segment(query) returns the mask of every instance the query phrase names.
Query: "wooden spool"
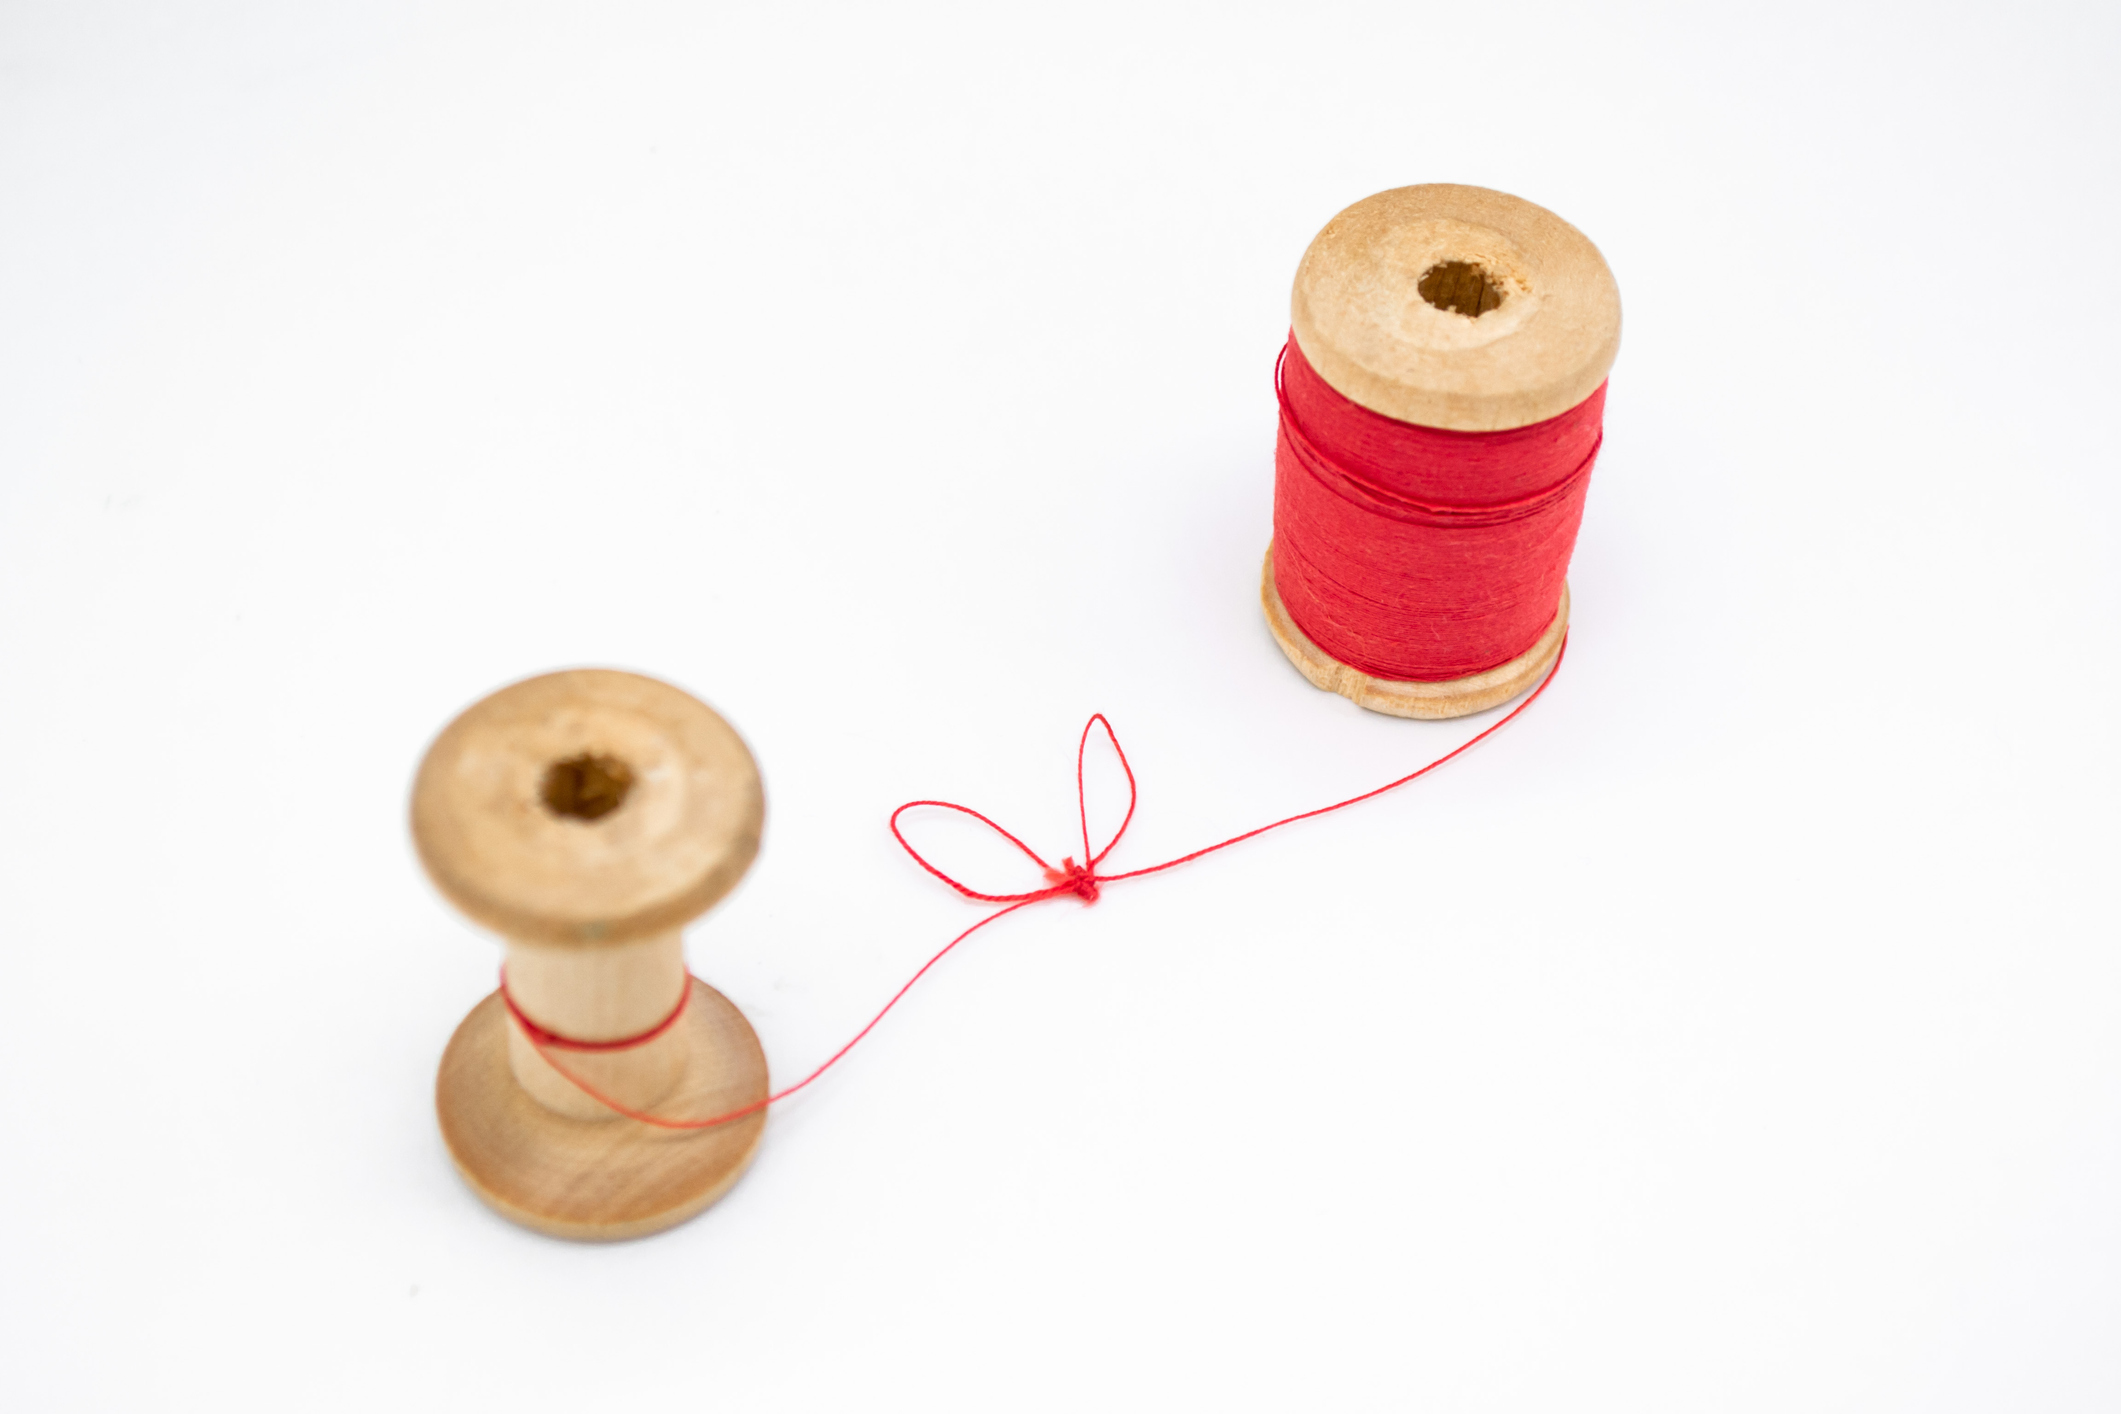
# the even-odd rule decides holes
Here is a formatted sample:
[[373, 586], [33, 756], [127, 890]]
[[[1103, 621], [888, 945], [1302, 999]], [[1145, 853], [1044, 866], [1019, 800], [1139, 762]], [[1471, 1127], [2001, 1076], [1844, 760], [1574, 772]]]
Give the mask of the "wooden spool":
[[[1597, 248], [1570, 224], [1535, 204], [1485, 188], [1433, 183], [1381, 192], [1342, 210], [1314, 239], [1299, 266], [1292, 295], [1292, 332], [1304, 356], [1326, 383], [1352, 402], [1395, 420], [1455, 431], [1490, 433], [1553, 418], [1582, 402], [1605, 380], [1617, 353], [1621, 323], [1618, 287]], [[1293, 622], [1276, 589], [1271, 545], [1263, 574], [1261, 598], [1271, 631], [1289, 659], [1313, 684], [1381, 713], [1414, 718], [1452, 718], [1495, 706], [1528, 690], [1556, 660], [1568, 622], [1569, 596], [1565, 585], [1550, 626], [1526, 653], [1487, 671], [1446, 681], [1420, 682], [1376, 678], [1331, 658]]]
[[[500, 690], [465, 711], [440, 734], [421, 764], [412, 794], [412, 833], [426, 871], [455, 906], [505, 939], [507, 989], [535, 1025], [576, 1042], [610, 1041], [645, 1034], [670, 1015], [683, 987], [693, 988], [678, 1023], [649, 1042], [616, 1052], [557, 1052], [569, 1071], [628, 1108], [675, 1119], [712, 1117], [766, 1098], [769, 1072], [754, 1030], [731, 1002], [687, 973], [680, 929], [733, 889], [757, 853], [765, 808], [758, 770], [745, 744], [718, 714], [675, 687], [632, 673], [589, 669], [543, 675]], [[764, 1110], [710, 1130], [669, 1131], [618, 1115], [557, 1071], [494, 992], [471, 1011], [448, 1044], [437, 1080], [437, 1116], [453, 1161], [473, 1191], [503, 1215], [545, 1233], [574, 1238], [615, 1239], [649, 1234], [693, 1216], [727, 1191], [751, 1160], [764, 1129]]]

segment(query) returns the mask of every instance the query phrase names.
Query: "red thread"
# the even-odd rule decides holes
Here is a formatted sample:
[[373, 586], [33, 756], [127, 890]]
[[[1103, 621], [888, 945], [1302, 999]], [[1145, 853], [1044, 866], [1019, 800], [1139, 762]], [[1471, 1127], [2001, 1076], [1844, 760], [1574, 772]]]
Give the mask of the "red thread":
[[[1101, 712], [1090, 717], [1078, 742], [1077, 778], [1082, 865], [1066, 855], [1057, 869], [1002, 825], [970, 807], [934, 799], [908, 802], [893, 812], [889, 824], [894, 837], [919, 866], [969, 899], [1004, 905], [966, 928], [926, 962], [850, 1040], [798, 1082], [739, 1109], [701, 1120], [672, 1120], [633, 1109], [605, 1095], [552, 1059], [547, 1047], [583, 1050], [618, 1050], [646, 1043], [674, 1023], [686, 1004], [682, 997], [674, 1013], [650, 1032], [619, 1042], [588, 1043], [567, 1041], [529, 1022], [508, 996], [503, 977], [503, 1001], [550, 1065], [587, 1095], [622, 1116], [670, 1131], [708, 1129], [749, 1116], [808, 1087], [860, 1043], [925, 975], [971, 935], [1016, 910], [1071, 894], [1087, 905], [1097, 902], [1103, 885], [1163, 872], [1281, 827], [1343, 809], [1396, 789], [1451, 761], [1509, 724], [1543, 694], [1558, 671], [1567, 646], [1566, 634], [1553, 667], [1539, 685], [1503, 717], [1440, 758], [1387, 784], [1339, 802], [1283, 818], [1156, 865], [1105, 875], [1097, 871], [1130, 826], [1138, 801], [1137, 780], [1108, 720]], [[907, 811], [927, 807], [956, 811], [986, 824], [1041, 868], [1047, 886], [1023, 892], [995, 894], [978, 891], [943, 872], [921, 855], [900, 831], [899, 821]], [[1083, 765], [1092, 730], [1102, 727], [1126, 775], [1130, 799], [1123, 821], [1102, 849], [1091, 852]]]
[[689, 980], [683, 987], [677, 1003], [665, 1018], [646, 1031], [629, 1037], [606, 1041], [585, 1041], [568, 1038], [539, 1025], [522, 1010], [508, 990], [505, 965], [501, 970], [500, 993], [507, 1009], [533, 1044], [539, 1047], [590, 1053], [616, 1052], [635, 1048], [654, 1040], [674, 1026], [686, 1010], [691, 993]]
[[1603, 384], [1576, 407], [1546, 421], [1495, 433], [1456, 432], [1401, 422], [1360, 406], [1333, 389], [1310, 365], [1292, 336], [1276, 369], [1281, 415], [1277, 440], [1273, 554], [1275, 584], [1294, 623], [1332, 658], [1374, 677], [1406, 681], [1439, 681], [1486, 671], [1529, 650], [1556, 613], [1602, 434]]

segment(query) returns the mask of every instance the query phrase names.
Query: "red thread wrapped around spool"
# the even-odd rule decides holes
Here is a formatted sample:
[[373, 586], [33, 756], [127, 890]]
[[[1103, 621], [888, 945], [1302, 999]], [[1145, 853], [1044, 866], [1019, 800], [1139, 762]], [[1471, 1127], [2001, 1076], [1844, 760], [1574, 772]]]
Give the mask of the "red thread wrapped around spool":
[[1485, 671], [1529, 650], [1549, 624], [1559, 599], [1602, 432], [1603, 386], [1575, 409], [1527, 428], [1487, 434], [1453, 432], [1394, 422], [1342, 398], [1319, 378], [1292, 341], [1282, 369], [1282, 421], [1276, 454], [1276, 580], [1292, 618], [1335, 659], [1379, 678], [1436, 682]]
[[1375, 710], [1412, 717], [1450, 717], [1481, 710], [1524, 692], [1553, 662], [1568, 624], [1566, 572], [1602, 433], [1604, 382], [1619, 343], [1619, 294], [1597, 249], [1570, 225], [1531, 203], [1479, 188], [1425, 185], [1382, 193], [1341, 212], [1313, 243], [1297, 275], [1290, 340], [1276, 377], [1283, 411], [1276, 455], [1275, 538], [1263, 576], [1262, 599], [1277, 641], [1309, 680]]

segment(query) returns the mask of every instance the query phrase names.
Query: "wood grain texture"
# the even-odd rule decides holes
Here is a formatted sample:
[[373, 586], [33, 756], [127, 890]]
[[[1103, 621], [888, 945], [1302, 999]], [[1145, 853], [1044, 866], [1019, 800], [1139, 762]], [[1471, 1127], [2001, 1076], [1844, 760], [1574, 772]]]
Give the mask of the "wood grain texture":
[[[516, 1005], [538, 1025], [556, 1034], [592, 1043], [642, 1035], [667, 1018], [688, 984], [681, 934], [675, 932], [623, 943], [586, 947], [508, 941], [505, 976]], [[677, 1085], [687, 1065], [686, 1032], [678, 1026], [641, 1045], [616, 1052], [563, 1052], [559, 1061], [599, 1092], [637, 1110], [655, 1112]], [[547, 1108], [571, 1117], [594, 1120], [610, 1119], [611, 1111], [558, 1071], [511, 1015], [508, 1027], [511, 1065], [519, 1083]]]
[[[420, 857], [439, 889], [472, 918], [509, 938], [565, 944], [615, 943], [672, 931], [705, 910], [734, 887], [757, 853], [765, 805], [756, 766], [745, 744], [721, 717], [683, 691], [651, 678], [613, 670], [582, 669], [544, 675], [505, 688], [469, 708], [445, 729], [430, 749], [415, 781], [411, 825]], [[556, 764], [587, 755], [622, 760], [634, 778], [623, 805], [593, 821], [557, 813], [540, 797], [546, 775]]]
[[1404, 422], [1460, 431], [1495, 431], [1544, 421], [1580, 403], [1605, 379], [1617, 354], [1621, 325], [1618, 287], [1597, 248], [1569, 223], [1531, 202], [1479, 187], [1432, 183], [1380, 192], [1338, 213], [1312, 242], [1300, 264], [1292, 293], [1292, 331], [1307, 360], [1336, 391], [1362, 406]]
[[[613, 1240], [647, 1235], [685, 1221], [728, 1191], [753, 1158], [765, 1127], [764, 1111], [711, 1130], [667, 1131], [621, 1119], [583, 1120], [557, 1114], [540, 1104], [516, 1082], [508, 1057], [509, 1017], [497, 991], [474, 1008], [451, 1039], [437, 1076], [436, 1103], [443, 1138], [459, 1171], [476, 1194], [507, 1218], [550, 1235], [578, 1239]], [[708, 1117], [764, 1099], [770, 1086], [766, 1062], [753, 1030], [733, 1003], [697, 980], [681, 1029], [689, 1062], [678, 1084], [657, 1110], [672, 1117]]]
[[1375, 678], [1330, 658], [1297, 626], [1287, 611], [1276, 588], [1271, 545], [1262, 572], [1261, 601], [1271, 632], [1290, 662], [1315, 686], [1348, 698], [1359, 706], [1388, 715], [1422, 719], [1446, 719], [1471, 714], [1501, 704], [1530, 689], [1557, 659], [1568, 624], [1570, 600], [1566, 583], [1554, 619], [1533, 647], [1513, 660], [1485, 672], [1437, 682], [1414, 682]]
[[707, 1131], [670, 1131], [617, 1114], [557, 1067], [630, 1109], [672, 1119], [703, 1119], [764, 1100], [769, 1088], [764, 1056], [750, 1025], [721, 994], [687, 976], [680, 928], [733, 888], [758, 851], [765, 805], [756, 765], [738, 735], [710, 708], [674, 687], [636, 674], [586, 668], [528, 679], [474, 704], [442, 731], [417, 773], [411, 826], [420, 857], [441, 891], [473, 917], [506, 937], [508, 994], [536, 1025], [577, 1042], [617, 1041], [654, 1031], [684, 996], [688, 1008], [668, 1030], [638, 1045], [608, 1052], [539, 1050], [496, 992], [472, 1011], [450, 1042], [437, 1081], [437, 1116], [455, 1164], [476, 1193], [502, 1214], [542, 1232], [573, 1238], [628, 1238], [689, 1218], [727, 1190], [750, 1160], [766, 1122], [764, 1112]]

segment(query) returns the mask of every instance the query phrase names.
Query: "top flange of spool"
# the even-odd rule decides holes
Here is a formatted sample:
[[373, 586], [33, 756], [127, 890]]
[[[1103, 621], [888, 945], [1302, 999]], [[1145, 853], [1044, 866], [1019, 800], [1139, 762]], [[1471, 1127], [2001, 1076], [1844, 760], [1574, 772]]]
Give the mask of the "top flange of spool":
[[443, 730], [422, 761], [412, 795], [412, 831], [421, 860], [441, 891], [475, 920], [512, 939], [600, 946], [677, 930], [733, 889], [758, 852], [764, 812], [762, 785], [751, 752], [724, 719], [689, 694], [653, 678], [608, 669], [576, 669], [527, 679], [477, 702]]
[[1545, 421], [1584, 401], [1604, 380], [1617, 354], [1621, 323], [1618, 287], [1596, 246], [1571, 224], [1532, 202], [1480, 187], [1427, 183], [1380, 192], [1343, 210], [1315, 237], [1299, 266], [1292, 295], [1292, 331], [1306, 359], [1335, 390], [1359, 405], [1403, 422], [1467, 432], [1497, 431]]

